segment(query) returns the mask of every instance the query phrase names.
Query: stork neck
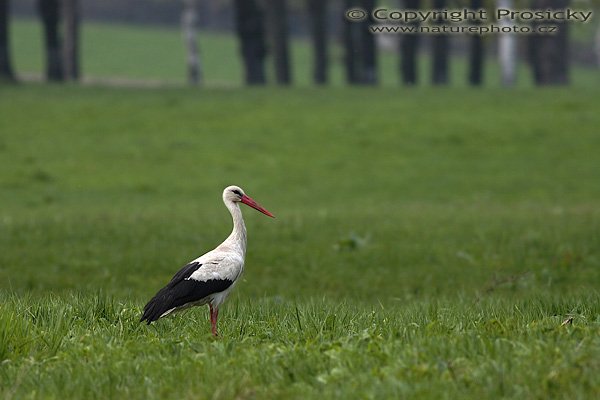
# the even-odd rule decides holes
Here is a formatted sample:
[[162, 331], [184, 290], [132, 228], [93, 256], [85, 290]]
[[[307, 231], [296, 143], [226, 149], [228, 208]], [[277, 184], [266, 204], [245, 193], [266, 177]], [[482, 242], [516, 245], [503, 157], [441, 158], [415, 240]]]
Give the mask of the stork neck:
[[225, 203], [231, 214], [233, 222], [233, 229], [231, 233], [225, 242], [231, 247], [235, 247], [245, 256], [247, 238], [246, 229], [241, 210], [238, 203], [229, 201]]

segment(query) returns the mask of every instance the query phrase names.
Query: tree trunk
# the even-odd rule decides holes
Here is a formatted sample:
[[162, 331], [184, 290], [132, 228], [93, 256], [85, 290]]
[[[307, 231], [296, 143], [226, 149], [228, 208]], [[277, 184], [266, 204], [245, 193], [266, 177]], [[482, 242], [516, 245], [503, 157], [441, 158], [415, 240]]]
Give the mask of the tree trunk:
[[196, 27], [197, 21], [197, 0], [184, 0], [181, 21], [184, 44], [187, 51], [187, 69], [188, 83], [192, 85], [197, 85], [201, 83], [202, 79], [202, 72], [197, 41], [197, 31]]
[[[552, 34], [543, 34], [545, 33], [531, 35], [529, 43], [530, 47], [530, 60], [533, 71], [534, 80], [537, 85], [563, 85], [569, 83], [568, 24], [564, 21], [552, 21], [552, 25], [557, 26], [557, 31]], [[569, 0], [533, 0], [531, 8], [545, 10], [561, 10], [566, 9], [569, 4]], [[541, 25], [549, 25], [546, 23], [536, 22], [531, 25], [536, 28]]]
[[[469, 71], [468, 79], [470, 84], [476, 86], [481, 86], [483, 74], [484, 50], [483, 39], [481, 35], [477, 34], [473, 34], [470, 39]], [[483, 8], [483, 0], [471, 0], [471, 10], [476, 12], [478, 10]], [[481, 21], [478, 19], [469, 22], [474, 26], [481, 25]]]
[[[346, 80], [348, 84], [356, 84], [360, 83], [360, 72], [358, 62], [361, 56], [359, 31], [357, 29], [358, 24], [344, 17], [342, 30], [344, 53], [344, 63], [346, 74]], [[345, 15], [345, 10], [356, 7], [356, 0], [343, 0], [344, 7], [342, 15]]]
[[262, 11], [258, 6], [255, 0], [234, 0], [236, 29], [240, 42], [240, 47], [245, 69], [245, 80], [248, 85], [265, 84], [266, 80], [264, 66], [264, 59], [266, 55], [266, 50], [264, 34], [264, 19]]
[[79, 23], [80, 17], [78, 0], [62, 0], [63, 6], [63, 17], [65, 25], [64, 33], [63, 54], [64, 77], [68, 80], [78, 80], [80, 75], [79, 50]]
[[281, 85], [289, 85], [291, 81], [288, 41], [287, 15], [286, 0], [266, 0], [269, 31], [272, 47], [275, 71], [276, 82]]
[[64, 78], [62, 64], [61, 43], [59, 33], [59, 21], [60, 13], [59, 0], [38, 0], [38, 6], [42, 21], [44, 30], [46, 57], [46, 76], [49, 81], [62, 81]]
[[[516, 81], [517, 48], [516, 36], [512, 33], [500, 33], [498, 37], [498, 55], [501, 72], [501, 82], [502, 86], [507, 87], [513, 86]], [[508, 9], [513, 9], [514, 4], [512, 0], [497, 0], [497, 8]], [[501, 27], [505, 26], [509, 26], [514, 23], [508, 19], [503, 19], [498, 22]]]
[[311, 36], [313, 44], [314, 57], [313, 60], [313, 79], [315, 83], [319, 85], [327, 83], [328, 77], [327, 41], [327, 33], [326, 24], [327, 20], [326, 16], [327, 8], [327, 0], [308, 0], [308, 8], [311, 21]]
[[[402, 35], [400, 42], [401, 72], [402, 80], [405, 85], [413, 85], [417, 84], [418, 78], [417, 65], [418, 67], [418, 53], [419, 35], [416, 33], [412, 34], [406, 34]], [[404, 3], [404, 8], [408, 10], [418, 10], [420, 6], [420, 0], [406, 0]], [[419, 27], [419, 23], [415, 21], [408, 24], [411, 26]]]
[[[432, 50], [433, 54], [432, 67], [432, 81], [434, 85], [444, 85], [448, 83], [448, 68], [449, 46], [449, 38], [447, 34], [437, 34], [432, 37]], [[438, 10], [442, 10], [447, 9], [446, 0], [433, 0], [433, 9]], [[435, 21], [436, 26], [445, 24], [441, 18]]]
[[375, 38], [375, 34], [372, 33], [369, 27], [375, 23], [371, 16], [371, 12], [375, 7], [376, 0], [361, 0], [361, 6], [370, 16], [360, 23], [361, 33], [361, 48], [362, 52], [361, 75], [361, 83], [373, 85], [377, 83], [377, 52]]
[[9, 0], [0, 0], [0, 81], [15, 81], [15, 76], [12, 68], [12, 64], [10, 54], [10, 45], [9, 22]]

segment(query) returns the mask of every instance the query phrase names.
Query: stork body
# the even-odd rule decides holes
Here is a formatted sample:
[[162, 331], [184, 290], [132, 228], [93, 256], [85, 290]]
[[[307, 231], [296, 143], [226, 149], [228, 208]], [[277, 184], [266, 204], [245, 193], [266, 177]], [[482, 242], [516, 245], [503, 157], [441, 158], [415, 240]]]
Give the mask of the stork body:
[[211, 328], [213, 335], [217, 336], [217, 323], [219, 307], [224, 301], [243, 272], [247, 240], [247, 233], [239, 203], [244, 203], [273, 218], [273, 215], [247, 196], [242, 189], [236, 186], [228, 186], [223, 193], [223, 201], [230, 212], [233, 220], [233, 230], [226, 240], [215, 249], [191, 261], [175, 274], [169, 283], [163, 288], [146, 304], [141, 320], [150, 323], [179, 310], [198, 305], [209, 305], [210, 313]]

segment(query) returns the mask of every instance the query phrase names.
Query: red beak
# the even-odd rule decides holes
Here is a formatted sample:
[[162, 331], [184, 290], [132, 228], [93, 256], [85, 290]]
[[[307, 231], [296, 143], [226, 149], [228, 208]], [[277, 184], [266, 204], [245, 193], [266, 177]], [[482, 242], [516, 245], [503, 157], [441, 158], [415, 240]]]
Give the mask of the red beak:
[[270, 217], [275, 218], [274, 215], [267, 210], [261, 206], [255, 201], [247, 195], [243, 195], [241, 199], [241, 202], [253, 208], [266, 215]]

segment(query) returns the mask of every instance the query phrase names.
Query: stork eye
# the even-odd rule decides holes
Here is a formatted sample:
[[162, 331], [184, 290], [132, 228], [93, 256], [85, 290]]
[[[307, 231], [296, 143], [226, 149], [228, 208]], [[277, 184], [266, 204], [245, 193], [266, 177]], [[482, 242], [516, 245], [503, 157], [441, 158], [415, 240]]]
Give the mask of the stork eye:
[[233, 190], [233, 193], [241, 197], [242, 195], [240, 191], [236, 189], [237, 190]]

